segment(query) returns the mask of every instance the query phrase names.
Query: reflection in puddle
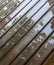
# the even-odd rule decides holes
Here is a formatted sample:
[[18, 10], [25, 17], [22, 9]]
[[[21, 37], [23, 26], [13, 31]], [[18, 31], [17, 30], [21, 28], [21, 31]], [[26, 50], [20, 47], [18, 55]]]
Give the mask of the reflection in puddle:
[[[18, 22], [18, 21], [26, 11], [24, 10], [20, 13], [18, 14], [20, 15], [18, 15], [10, 22], [0, 31], [0, 36], [1, 36], [10, 28], [17, 22], [17, 24], [8, 32], [11, 32], [10, 37], [15, 33], [16, 33], [10, 40], [6, 42], [6, 43], [0, 50], [0, 60], [14, 45], [28, 32], [29, 34], [28, 29], [29, 31], [31, 29], [31, 35], [32, 34], [31, 36], [32, 38], [37, 35], [37, 37], [33, 38], [35, 39], [31, 41], [31, 42], [24, 51], [20, 54], [12, 65], [23, 65], [24, 61], [25, 63], [26, 61], [33, 53], [42, 43], [48, 36], [49, 34], [50, 36], [50, 33], [54, 30], [51, 28], [52, 24], [50, 21], [49, 23], [39, 34], [38, 36], [37, 34], [48, 22], [53, 16], [51, 11], [50, 11], [39, 21], [38, 22], [33, 28], [31, 28], [44, 13], [48, 10], [50, 6], [49, 5], [47, 2], [44, 7], [36, 14], [28, 21], [27, 20], [32, 16], [35, 12], [36, 11], [38, 10], [40, 6], [37, 7], [37, 5], [43, 5], [41, 4], [47, 0], [43, 0], [43, 2], [41, 1], [40, 0], [39, 4], [35, 5], [35, 7], [30, 11]], [[53, 43], [54, 45], [53, 41], [54, 43], [54, 34], [52, 35], [51, 36], [46, 43], [46, 44], [43, 45], [40, 49], [32, 58], [27, 64], [28, 65], [36, 65], [36, 63], [38, 63], [41, 58], [45, 55], [45, 52], [46, 54], [52, 45]], [[18, 50], [16, 47], [15, 50], [16, 51], [15, 56], [13, 53], [13, 57], [14, 59], [16, 55], [17, 57], [18, 52]], [[20, 29], [19, 28], [27, 21], [27, 23]], [[26, 43], [24, 44], [26, 44], [25, 47], [27, 45], [29, 41]], [[7, 62], [5, 60], [6, 58], [2, 61]], [[4, 10], [7, 10], [6, 6]], [[23, 49], [23, 45], [22, 43], [22, 47]], [[4, 41], [2, 44], [5, 43]], [[34, 4], [36, 2], [35, 0]], [[15, 0], [14, 1], [15, 3]], [[34, 10], [35, 9], [37, 10]], [[31, 14], [32, 12], [32, 15]]]
[[[1, 30], [4, 30], [5, 32], [3, 32], [3, 34], [0, 34], [1, 37], [10, 28], [17, 22], [17, 20], [19, 20], [19, 18], [21, 18], [24, 13], [27, 11], [26, 8], [28, 8], [29, 9], [28, 6], [26, 7], [25, 9], [22, 10], [22, 12], [19, 13], [18, 15], [4, 27], [4, 29]], [[40, 1], [26, 16], [29, 18], [31, 17], [31, 13], [32, 13], [32, 15], [46, 2], [46, 0]], [[33, 18], [34, 21], [37, 21], [40, 18], [39, 16], [41, 15], [40, 12], [44, 13], [45, 11], [42, 10], [47, 10], [49, 8], [49, 4], [48, 3]], [[2, 33], [2, 31], [0, 31], [0, 33]], [[48, 7], [46, 8], [47, 5]], [[42, 4], [42, 2], [44, 3]], [[44, 9], [45, 7], [46, 9]], [[35, 11], [34, 9], [36, 9]], [[32, 12], [34, 12], [33, 14]], [[41, 5], [41, 6], [38, 5]], [[32, 3], [32, 2], [31, 2]], [[35, 2], [34, 3], [35, 3]], [[26, 11], [25, 10], [26, 10]], [[24, 12], [25, 11], [25, 12]], [[52, 14], [51, 14], [52, 15]], [[35, 17], [36, 17], [36, 18]]]
[[[7, 53], [7, 52], [11, 48], [16, 44], [17, 41], [19, 41], [23, 35], [36, 23], [32, 21], [34, 21], [34, 18], [31, 19], [14, 35], [14, 37], [11, 38], [11, 39], [6, 43], [6, 45], [0, 50], [1, 56], [0, 59], [4, 54]], [[33, 28], [32, 32], [31, 33], [33, 34], [34, 37], [47, 23], [50, 19], [52, 17], [52, 13], [50, 12], [47, 15], [45, 15], [45, 17], [42, 18]], [[41, 43], [44, 39], [44, 38], [50, 34], [50, 32], [53, 30], [51, 29], [51, 23], [44, 29], [42, 34], [43, 36], [38, 37], [36, 40], [37, 43]], [[17, 24], [17, 26], [15, 27], [15, 29], [13, 29], [13, 31], [12, 31], [11, 35], [18, 30], [18, 29], [21, 26], [21, 24], [23, 24], [24, 21], [26, 21], [29, 18], [25, 17], [23, 18], [23, 20], [20, 21], [19, 23]], [[34, 49], [36, 47], [32, 46], [32, 49]], [[51, 15], [49, 18], [48, 17], [49, 15]], [[46, 32], [46, 30], [49, 32]], [[37, 44], [34, 44], [36, 46]], [[36, 15], [38, 16], [37, 14]], [[45, 22], [45, 21], [47, 21]], [[49, 30], [51, 30], [49, 31]], [[43, 37], [43, 36], [45, 36]], [[40, 38], [38, 39], [38, 38]], [[47, 18], [48, 18], [48, 19]], [[19, 25], [19, 26], [18, 26]], [[3, 31], [4, 32], [4, 31]]]
[[[34, 52], [37, 46], [40, 45], [52, 31], [52, 29], [51, 29], [51, 23], [48, 24], [46, 27], [31, 43], [25, 50], [27, 50], [26, 55], [25, 55], [25, 51], [21, 54], [23, 58], [23, 59], [21, 58], [21, 60], [19, 59], [19, 61], [24, 60], [24, 61], [21, 62], [24, 63], [26, 60], [24, 60], [25, 57], [27, 59]], [[10, 41], [6, 43], [6, 45], [0, 50], [1, 56], [0, 58], [25, 34], [26, 31], [24, 30], [24, 27], [25, 27], [26, 30], [28, 25], [28, 29], [30, 24], [29, 23], [31, 23], [31, 21], [30, 20], [28, 24], [26, 24], [26, 26], [24, 25], [24, 27], [17, 32], [17, 34], [15, 34], [15, 36]], [[32, 31], [36, 31], [31, 34], [36, 35], [44, 27], [44, 25], [46, 25], [47, 22], [49, 22], [47, 21], [46, 23], [44, 23], [44, 25], [40, 24], [41, 21], [37, 23], [37, 25], [36, 26], [35, 25]], [[48, 28], [47, 27], [49, 27], [50, 30], [49, 32], [47, 35], [45, 30], [48, 30]], [[45, 18], [42, 19], [44, 21]], [[45, 17], [47, 17], [47, 15]], [[37, 56], [40, 57], [40, 56]], [[37, 29], [37, 28], [39, 28]], [[24, 33], [22, 34], [22, 33]], [[29, 54], [27, 55], [27, 54]], [[38, 54], [38, 55], [40, 55]], [[28, 56], [28, 55], [30, 55]], [[33, 25], [33, 24], [32, 25]], [[36, 33], [35, 33], [36, 32]], [[34, 34], [35, 33], [35, 34]], [[21, 56], [20, 57], [21, 57]], [[19, 63], [20, 64], [20, 63]]]

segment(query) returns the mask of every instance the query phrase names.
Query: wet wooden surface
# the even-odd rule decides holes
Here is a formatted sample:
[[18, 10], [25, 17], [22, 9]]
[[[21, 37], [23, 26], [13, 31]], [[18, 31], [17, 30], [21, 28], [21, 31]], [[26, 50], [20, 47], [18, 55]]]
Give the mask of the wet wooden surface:
[[[26, 0], [25, 1], [26, 4], [24, 6], [21, 10], [19, 9], [18, 16], [19, 16], [18, 18], [16, 14], [12, 19], [11, 15], [14, 10], [8, 15], [7, 14], [6, 18], [0, 21], [0, 65], [54, 65], [54, 5], [51, 4], [54, 4], [54, 0], [46, 1], [45, 5], [44, 2], [42, 3], [42, 1], [39, 2], [40, 1], [36, 0], [38, 1], [33, 7], [32, 9], [32, 6], [30, 10], [29, 8], [29, 11], [23, 16], [20, 14], [19, 13], [22, 11], [24, 11], [24, 12], [21, 13], [23, 14], [26, 10], [25, 11], [23, 9], [23, 8], [25, 9], [28, 4], [29, 6], [30, 2], [32, 3], [33, 0], [32, 0], [28, 0], [27, 4], [26, 1]], [[38, 3], [41, 5], [40, 3], [41, 3], [43, 4], [42, 7], [42, 8], [40, 7], [39, 11], [37, 8], [37, 13], [35, 9], [37, 6], [38, 4], [38, 8], [39, 7]], [[16, 6], [20, 8], [22, 6], [20, 6], [24, 1], [24, 0], [21, 0], [21, 4], [18, 6]], [[8, 26], [7, 24], [9, 24], [9, 21], [11, 25]], [[50, 6], [48, 5], [50, 2]], [[37, 2], [34, 0], [36, 2], [33, 2], [33, 3]], [[17, 22], [16, 24], [14, 23]], [[53, 49], [53, 53], [52, 51]]]

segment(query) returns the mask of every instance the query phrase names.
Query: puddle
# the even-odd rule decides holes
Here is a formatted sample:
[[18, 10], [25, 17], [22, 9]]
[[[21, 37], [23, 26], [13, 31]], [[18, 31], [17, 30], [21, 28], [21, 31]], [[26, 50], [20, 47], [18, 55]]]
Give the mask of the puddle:
[[[4, 34], [5, 34], [6, 31], [8, 31], [4, 37], [2, 38], [1, 39], [0, 48], [4, 43], [4, 45], [0, 50], [0, 59], [15, 45], [23, 36], [23, 40], [24, 39], [26, 40], [23, 42], [27, 41], [27, 43], [22, 43], [21, 41], [21, 48], [19, 47], [20, 45], [20, 43], [18, 46], [18, 44], [6, 55], [8, 56], [3, 57], [5, 58], [1, 60], [0, 63], [2, 65], [7, 65], [19, 54], [21, 50], [22, 49], [28, 44], [29, 44], [19, 56], [20, 57], [15, 58], [17, 59], [10, 65], [23, 65], [26, 61], [35, 51], [42, 43], [50, 34], [53, 30], [52, 27], [51, 29], [52, 24], [50, 21], [49, 23], [50, 24], [46, 25], [47, 24], [48, 22], [53, 16], [52, 12], [50, 10], [40, 21], [37, 20], [40, 19], [41, 16], [49, 9], [51, 5], [50, 6], [48, 2], [40, 9], [42, 10], [39, 10], [28, 22], [29, 17], [30, 18], [42, 5], [43, 4], [48, 0], [43, 0], [41, 1], [36, 5], [23, 17], [21, 16], [25, 15], [23, 14], [25, 13], [34, 5], [32, 4], [36, 4], [34, 3], [38, 1], [39, 0], [33, 0], [27, 7], [26, 5], [26, 9], [25, 7], [18, 15], [15, 16], [17, 17], [13, 17], [15, 18], [11, 20], [8, 24], [4, 26], [5, 27], [1, 29], [0, 32], [0, 37]], [[40, 49], [31, 59], [26, 65], [36, 65], [36, 63], [40, 63], [39, 62], [43, 57], [44, 59], [45, 54], [49, 51], [50, 47], [52, 47], [54, 40], [54, 35], [53, 33], [50, 37]], [[11, 18], [16, 14], [14, 14], [16, 10], [10, 15], [10, 19]], [[47, 26], [41, 31], [41, 30], [45, 25]], [[32, 28], [31, 30], [31, 27], [35, 24], [37, 24]], [[41, 32], [38, 34], [37, 36], [37, 34], [40, 30]], [[15, 25], [13, 28], [12, 26], [15, 24]], [[22, 26], [22, 27], [20, 30], [19, 28]], [[33, 39], [33, 38], [35, 35], [36, 37]], [[20, 0], [21, 2], [23, 1], [21, 0]], [[10, 7], [12, 5], [11, 3]], [[4, 9], [7, 10], [7, 8]], [[21, 20], [19, 21], [18, 21], [19, 19]], [[27, 23], [24, 22], [28, 21], [27, 22]], [[36, 23], [37, 21], [39, 22], [37, 23]], [[24, 25], [24, 26], [21, 25], [25, 24]], [[7, 36], [8, 33], [9, 36]], [[18, 50], [19, 48], [20, 48], [20, 50]], [[16, 0], [13, 1], [15, 2]], [[23, 4], [20, 6], [21, 7]], [[17, 21], [17, 24], [14, 23], [16, 23]], [[13, 37], [11, 36], [14, 35]], [[27, 37], [25, 36], [28, 35]], [[29, 41], [32, 40], [31, 42]], [[19, 18], [21, 18], [22, 17], [22, 19]], [[29, 33], [28, 31], [29, 29]], [[27, 3], [27, 0], [26, 1]], [[10, 33], [12, 34], [9, 34]], [[6, 60], [7, 59], [9, 60]]]

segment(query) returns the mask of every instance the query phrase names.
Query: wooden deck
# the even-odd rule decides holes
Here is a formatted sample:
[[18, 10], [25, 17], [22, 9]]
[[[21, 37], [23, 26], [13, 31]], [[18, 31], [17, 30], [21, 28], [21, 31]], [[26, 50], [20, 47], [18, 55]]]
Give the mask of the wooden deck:
[[[0, 65], [54, 65], [54, 0], [4, 0], [6, 1], [2, 0], [0, 2]], [[2, 4], [3, 3], [5, 4]]]

